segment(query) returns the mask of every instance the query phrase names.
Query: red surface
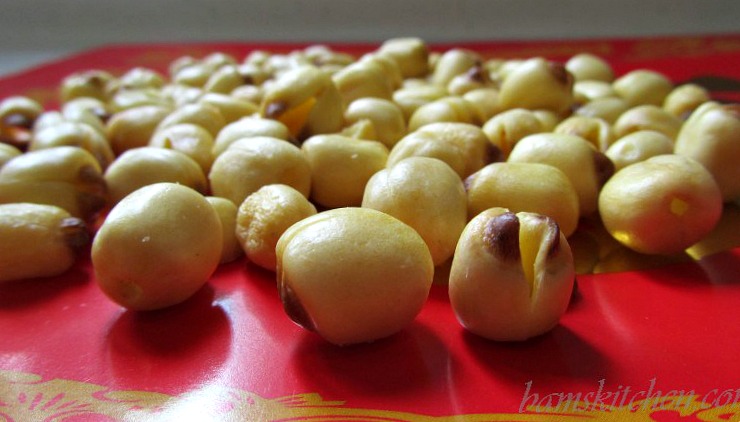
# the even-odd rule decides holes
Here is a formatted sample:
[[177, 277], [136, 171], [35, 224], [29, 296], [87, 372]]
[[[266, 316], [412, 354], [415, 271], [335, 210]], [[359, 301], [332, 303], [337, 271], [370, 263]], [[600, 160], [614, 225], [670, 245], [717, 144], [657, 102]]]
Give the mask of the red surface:
[[[194, 415], [193, 402], [213, 420], [459, 420], [523, 420], [562, 420], [579, 417], [675, 420], [682, 414], [690, 420], [740, 420], [740, 311], [740, 247], [696, 262], [649, 270], [578, 277], [576, 296], [561, 323], [551, 332], [524, 343], [508, 344], [487, 341], [463, 331], [450, 308], [445, 286], [434, 285], [428, 302], [412, 326], [391, 337], [371, 344], [339, 348], [294, 325], [283, 312], [273, 275], [241, 261], [221, 266], [208, 285], [187, 302], [165, 310], [145, 313], [127, 312], [104, 297], [93, 280], [89, 261], [84, 260], [62, 277], [0, 285], [0, 420], [40, 420], [41, 409], [53, 420], [137, 420], [140, 411], [178, 421]], [[531, 56], [540, 53], [556, 59], [582, 50], [603, 51], [619, 73], [644, 66], [665, 72], [677, 81], [704, 75], [739, 77], [740, 36], [702, 38], [534, 43], [480, 43], [467, 46], [490, 54]], [[59, 79], [71, 71], [94, 67], [115, 70], [141, 65], [161, 69], [179, 55], [222, 51], [241, 56], [254, 46], [212, 44], [183, 46], [116, 46], [99, 49], [0, 80], [0, 97], [27, 92], [51, 103]], [[672, 412], [641, 406], [641, 398], [692, 395], [694, 407], [672, 407]], [[583, 409], [571, 412], [542, 408], [556, 394], [580, 394]], [[74, 390], [99, 407], [70, 410], [83, 401], [70, 393]], [[365, 51], [369, 46], [344, 46], [345, 51]], [[281, 45], [281, 52], [297, 47]]]
[[[616, 394], [628, 387], [635, 393], [653, 388], [653, 394], [674, 390], [693, 391], [701, 397], [716, 389], [737, 391], [739, 379], [740, 319], [737, 311], [740, 300], [740, 248], [699, 261], [656, 270], [578, 277], [578, 292], [562, 322], [552, 332], [527, 342], [512, 344], [490, 342], [467, 333], [456, 321], [447, 298], [445, 286], [435, 285], [428, 303], [411, 327], [377, 343], [339, 348], [294, 325], [283, 312], [272, 275], [240, 261], [222, 267], [207, 286], [188, 302], [169, 309], [146, 313], [126, 312], [103, 297], [91, 277], [89, 264], [85, 261], [64, 277], [0, 286], [0, 333], [0, 368], [36, 374], [46, 379], [60, 378], [83, 381], [117, 390], [151, 391], [178, 397], [214, 385], [239, 389], [270, 399], [302, 393], [319, 393], [324, 400], [345, 402], [343, 407], [432, 415], [513, 414], [533, 403], [533, 394], [593, 392], [599, 389]], [[624, 394], [628, 401], [645, 397]]]

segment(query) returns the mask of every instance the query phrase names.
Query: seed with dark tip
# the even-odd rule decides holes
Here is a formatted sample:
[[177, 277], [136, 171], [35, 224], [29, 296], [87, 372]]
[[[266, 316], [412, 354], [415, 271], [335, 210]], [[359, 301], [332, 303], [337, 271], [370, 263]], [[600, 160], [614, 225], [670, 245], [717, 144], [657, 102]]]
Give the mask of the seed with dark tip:
[[60, 226], [63, 236], [65, 242], [73, 251], [78, 252], [88, 245], [90, 240], [90, 235], [85, 224], [81, 219], [73, 217], [62, 219]]
[[574, 83], [574, 78], [561, 63], [553, 62], [549, 62], [549, 69], [553, 76], [558, 82], [567, 87], [572, 87]]
[[519, 235], [520, 229], [520, 222], [517, 216], [511, 212], [507, 212], [490, 219], [486, 225], [483, 235], [483, 240], [490, 253], [504, 261], [518, 261], [520, 257]]
[[7, 126], [11, 126], [23, 128], [27, 129], [31, 129], [33, 125], [35, 119], [32, 118], [22, 113], [12, 113], [4, 116], [2, 123]]
[[503, 153], [499, 147], [491, 143], [488, 143], [486, 149], [486, 162], [489, 163], [500, 162], [504, 161]]
[[483, 84], [490, 82], [488, 77], [484, 70], [480, 64], [479, 64], [470, 68], [466, 73], [467, 78], [473, 81]]
[[91, 113], [97, 117], [104, 123], [105, 123], [109, 120], [112, 115], [111, 113], [110, 113], [102, 107], [93, 107], [89, 109]]
[[280, 280], [278, 286], [279, 294], [285, 311], [289, 318], [302, 327], [311, 331], [315, 331], [315, 326], [313, 322], [297, 296], [290, 286], [282, 280]]
[[86, 185], [90, 185], [99, 186], [105, 188], [105, 180], [101, 172], [91, 165], [86, 165], [81, 167], [78, 171], [78, 177], [79, 181]]
[[594, 155], [594, 161], [596, 172], [597, 179], [600, 187], [602, 186], [614, 175], [615, 171], [615, 166], [613, 162], [603, 153], [595, 150]]
[[95, 74], [88, 76], [87, 81], [88, 83], [97, 89], [101, 89], [104, 88], [107, 82], [105, 78], [99, 75]]
[[79, 211], [84, 218], [91, 219], [97, 215], [106, 205], [106, 201], [103, 196], [84, 192], [79, 192], [76, 198]]
[[240, 75], [243, 82], [243, 85], [255, 85], [255, 81], [253, 76], [252, 75], [248, 75], [242, 74]]
[[265, 116], [269, 118], [276, 118], [283, 114], [288, 109], [288, 105], [283, 101], [274, 102], [270, 103], [266, 106], [265, 112]]

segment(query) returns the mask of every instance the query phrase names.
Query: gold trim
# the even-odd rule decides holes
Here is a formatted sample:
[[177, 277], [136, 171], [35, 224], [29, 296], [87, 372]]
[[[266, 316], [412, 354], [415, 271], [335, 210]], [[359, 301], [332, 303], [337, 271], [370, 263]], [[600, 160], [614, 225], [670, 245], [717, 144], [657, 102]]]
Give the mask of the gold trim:
[[325, 401], [318, 393], [306, 393], [270, 399], [261, 397], [253, 393], [226, 387], [206, 385], [195, 391], [176, 396], [153, 392], [120, 390], [85, 382], [60, 379], [44, 380], [40, 375], [0, 369], [0, 422], [38, 421], [59, 422], [71, 416], [103, 416], [118, 421], [158, 421], [181, 420], [184, 414], [194, 420], [225, 421], [240, 421], [327, 422], [331, 421], [438, 422], [528, 421], [639, 420], [651, 421], [653, 413], [670, 410], [683, 417], [692, 416], [701, 421], [740, 420], [740, 403], [731, 403], [714, 407], [702, 401], [698, 395], [679, 395], [633, 402], [623, 406], [597, 405], [586, 401], [568, 400], [557, 402], [555, 406], [542, 405], [545, 401], [530, 405], [521, 413], [494, 413], [442, 416], [438, 417], [397, 411], [345, 407], [342, 401]]

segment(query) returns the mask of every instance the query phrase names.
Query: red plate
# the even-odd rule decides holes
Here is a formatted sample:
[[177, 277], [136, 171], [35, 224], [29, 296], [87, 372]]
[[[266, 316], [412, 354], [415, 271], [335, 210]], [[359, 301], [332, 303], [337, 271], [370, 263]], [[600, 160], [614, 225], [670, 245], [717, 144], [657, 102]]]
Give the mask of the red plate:
[[[348, 421], [634, 420], [740, 420], [740, 253], [736, 207], [727, 209], [728, 218], [713, 236], [710, 251], [725, 250], [702, 258], [654, 268], [579, 276], [577, 293], [561, 324], [548, 334], [519, 344], [489, 342], [463, 331], [451, 310], [444, 285], [434, 284], [428, 303], [411, 326], [392, 337], [370, 344], [339, 348], [294, 325], [283, 312], [272, 275], [241, 260], [221, 267], [208, 285], [187, 302], [165, 310], [145, 313], [127, 312], [104, 297], [95, 284], [89, 260], [83, 260], [64, 276], [0, 285], [0, 421], [211, 420]], [[699, 77], [719, 85], [714, 91], [718, 98], [737, 99], [730, 80], [740, 78], [740, 35], [710, 37], [588, 41], [479, 43], [465, 45], [489, 56], [566, 58], [580, 51], [593, 51], [610, 61], [617, 72], [646, 67], [663, 72], [679, 82]], [[255, 48], [286, 52], [300, 45], [199, 44], [114, 46], [93, 50], [0, 80], [0, 98], [25, 93], [53, 107], [59, 80], [72, 71], [96, 68], [119, 72], [138, 65], [164, 70], [170, 61], [184, 54], [201, 55], [218, 50], [240, 57]], [[344, 45], [335, 47], [350, 52], [366, 51], [377, 46]], [[620, 268], [647, 263], [625, 258]]]

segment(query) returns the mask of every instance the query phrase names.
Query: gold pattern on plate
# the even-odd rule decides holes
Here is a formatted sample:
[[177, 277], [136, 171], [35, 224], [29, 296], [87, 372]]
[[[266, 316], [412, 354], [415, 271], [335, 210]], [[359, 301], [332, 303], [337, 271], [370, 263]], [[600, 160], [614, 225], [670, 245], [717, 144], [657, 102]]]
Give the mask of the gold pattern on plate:
[[655, 414], [666, 411], [676, 412], [682, 417], [690, 416], [701, 421], [717, 421], [740, 420], [740, 402], [729, 400], [711, 404], [705, 403], [699, 395], [676, 395], [638, 401], [619, 406], [576, 400], [543, 400], [529, 405], [521, 412], [434, 416], [396, 411], [345, 407], [342, 401], [324, 401], [318, 393], [299, 394], [270, 399], [238, 389], [207, 385], [197, 390], [176, 396], [153, 392], [114, 390], [108, 387], [85, 382], [60, 379], [45, 380], [39, 375], [15, 371], [0, 370], [0, 422], [44, 421], [62, 422], [69, 417], [101, 419], [119, 421], [159, 421], [182, 420], [186, 415], [188, 420], [229, 421], [370, 421], [401, 422], [407, 421], [436, 422], [469, 421], [473, 422], [494, 421], [581, 421], [586, 420], [609, 421], [637, 420], [652, 421]]

